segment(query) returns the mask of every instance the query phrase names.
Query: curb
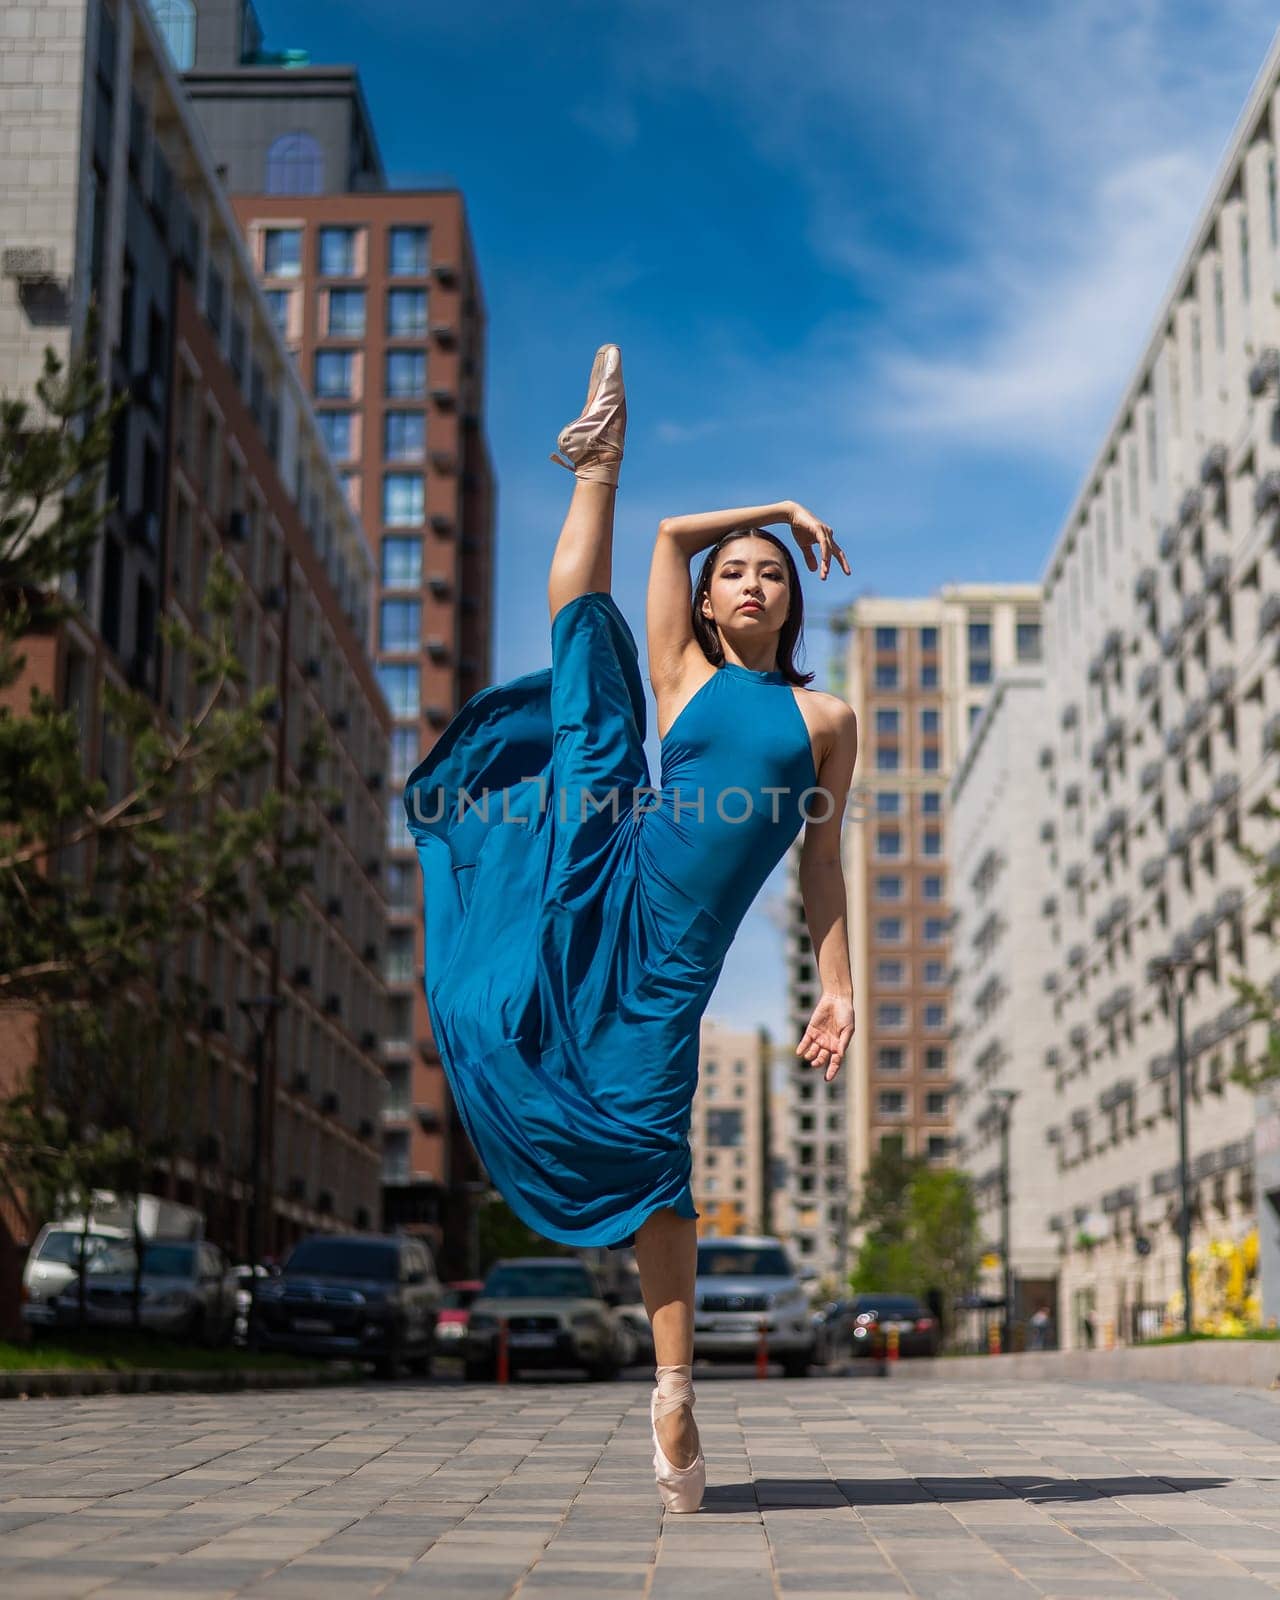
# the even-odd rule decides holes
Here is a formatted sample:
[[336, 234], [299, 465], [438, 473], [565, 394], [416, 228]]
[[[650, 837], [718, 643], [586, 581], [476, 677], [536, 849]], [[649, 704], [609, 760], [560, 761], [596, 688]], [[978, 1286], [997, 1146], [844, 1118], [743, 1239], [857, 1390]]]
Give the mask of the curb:
[[344, 1365], [333, 1369], [286, 1371], [269, 1370], [219, 1371], [193, 1371], [149, 1369], [122, 1372], [83, 1370], [41, 1370], [0, 1372], [0, 1400], [43, 1397], [164, 1392], [216, 1392], [314, 1387], [354, 1382], [365, 1376], [361, 1371]]
[[915, 1359], [900, 1363], [898, 1377], [936, 1381], [957, 1380], [982, 1382], [1059, 1381], [1115, 1384], [1148, 1381], [1173, 1381], [1264, 1389], [1280, 1389], [1280, 1343], [1243, 1339], [1178, 1345], [1121, 1347], [1111, 1350], [1053, 1351]]

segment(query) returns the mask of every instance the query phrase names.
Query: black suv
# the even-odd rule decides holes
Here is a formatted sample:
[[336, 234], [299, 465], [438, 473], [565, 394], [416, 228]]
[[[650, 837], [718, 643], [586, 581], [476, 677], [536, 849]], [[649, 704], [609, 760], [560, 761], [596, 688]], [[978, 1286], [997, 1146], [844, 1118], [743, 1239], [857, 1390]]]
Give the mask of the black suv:
[[362, 1235], [315, 1235], [302, 1240], [289, 1255], [281, 1276], [257, 1283], [254, 1336], [259, 1347], [306, 1355], [373, 1361], [380, 1377], [396, 1377], [404, 1364], [425, 1376], [429, 1374], [441, 1290], [430, 1252], [421, 1241], [402, 1236]]

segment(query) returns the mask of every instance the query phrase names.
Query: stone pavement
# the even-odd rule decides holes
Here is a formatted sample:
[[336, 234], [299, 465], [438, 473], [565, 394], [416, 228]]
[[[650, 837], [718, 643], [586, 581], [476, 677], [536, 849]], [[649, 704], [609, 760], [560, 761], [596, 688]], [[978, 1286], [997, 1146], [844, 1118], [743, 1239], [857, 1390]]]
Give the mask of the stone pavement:
[[115, 1600], [247, 1596], [271, 1600], [640, 1596], [647, 1600], [758, 1600], [917, 1596], [929, 1600], [1010, 1600], [1014, 1597], [1234, 1600], [1280, 1592], [1280, 1398], [1269, 1392], [1167, 1386], [1130, 1389], [1030, 1383], [998, 1387], [864, 1378], [759, 1381], [722, 1372], [699, 1373], [698, 1412], [711, 1469], [704, 1513], [663, 1519], [650, 1475], [646, 1384], [629, 1378], [614, 1384], [531, 1379], [503, 1389], [437, 1381], [310, 1391], [10, 1401], [0, 1405], [0, 1592], [9, 1600], [100, 1595]]

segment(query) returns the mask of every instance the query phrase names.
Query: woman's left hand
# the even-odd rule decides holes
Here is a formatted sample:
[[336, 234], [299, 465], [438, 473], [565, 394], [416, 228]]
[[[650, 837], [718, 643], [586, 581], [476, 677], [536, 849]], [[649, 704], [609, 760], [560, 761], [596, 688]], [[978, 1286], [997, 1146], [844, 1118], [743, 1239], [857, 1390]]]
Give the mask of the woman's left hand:
[[855, 1030], [854, 1008], [851, 1000], [842, 996], [823, 994], [818, 1001], [796, 1053], [825, 1072], [825, 1081], [834, 1080]]
[[832, 528], [796, 502], [789, 502], [791, 512], [789, 520], [793, 535], [810, 571], [819, 570], [822, 580], [827, 578], [832, 560], [836, 560], [847, 575], [852, 575], [846, 556], [835, 540]]

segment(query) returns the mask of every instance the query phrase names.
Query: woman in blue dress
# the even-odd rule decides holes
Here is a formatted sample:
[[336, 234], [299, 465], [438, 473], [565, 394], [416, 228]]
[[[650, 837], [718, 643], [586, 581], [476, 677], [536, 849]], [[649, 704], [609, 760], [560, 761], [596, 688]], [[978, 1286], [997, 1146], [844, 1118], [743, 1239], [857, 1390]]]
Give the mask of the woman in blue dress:
[[[636, 640], [611, 595], [613, 517], [627, 417], [619, 350], [607, 344], [595, 356], [584, 411], [558, 435], [559, 460], [578, 479], [550, 567], [551, 666], [479, 692], [463, 706], [406, 784], [405, 804], [424, 874], [425, 984], [433, 1033], [463, 1123], [494, 1183], [520, 1218], [546, 1237], [576, 1246], [634, 1246], [658, 1364], [651, 1406], [655, 1475], [668, 1510], [696, 1511], [705, 1487], [705, 1464], [692, 1414], [693, 1296], [697, 1247], [688, 1138], [702, 1017], [735, 932], [761, 886], [804, 826], [798, 874], [823, 991], [795, 1052], [832, 1080], [855, 1029], [839, 836], [857, 753], [856, 717], [841, 699], [812, 689], [792, 659], [804, 617], [799, 575], [789, 549], [766, 525], [788, 525], [810, 571], [851, 570], [829, 527], [793, 501], [664, 519], [655, 539], [647, 597], [648, 669], [661, 733], [661, 782], [652, 785], [644, 749], [646, 708]], [[695, 584], [688, 564], [706, 550]]]

